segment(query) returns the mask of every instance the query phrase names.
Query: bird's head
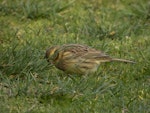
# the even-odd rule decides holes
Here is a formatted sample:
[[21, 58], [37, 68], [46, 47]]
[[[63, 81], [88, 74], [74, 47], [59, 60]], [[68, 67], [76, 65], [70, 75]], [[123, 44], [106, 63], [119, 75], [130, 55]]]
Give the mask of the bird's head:
[[47, 61], [53, 64], [53, 60], [57, 57], [57, 55], [56, 51], [58, 50], [59, 46], [53, 46], [49, 48], [46, 50], [45, 59], [46, 57]]

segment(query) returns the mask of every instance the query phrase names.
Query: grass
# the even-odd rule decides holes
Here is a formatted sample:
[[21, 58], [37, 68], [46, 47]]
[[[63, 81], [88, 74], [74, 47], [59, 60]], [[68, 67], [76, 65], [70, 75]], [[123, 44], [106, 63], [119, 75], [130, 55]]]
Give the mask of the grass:
[[[124, 1], [120, 0], [115, 1], [101, 0], [94, 0], [90, 1], [84, 0], [62, 0], [64, 1], [56, 0], [57, 1], [49, 0], [31, 0], [21, 1], [17, 0], [13, 1], [5, 0], [1, 0], [0, 3], [0, 66], [0, 109], [1, 113], [58, 113], [58, 112], [63, 113], [71, 112], [78, 113], [144, 113], [150, 113], [150, 52], [150, 4], [148, 0], [128, 0]], [[85, 44], [104, 51], [113, 57], [130, 59], [136, 61], [137, 63], [133, 65], [121, 63], [108, 63], [102, 64], [98, 71], [94, 75], [86, 76], [73, 75], [71, 79], [64, 73], [53, 67], [50, 67], [44, 58], [46, 48], [53, 45], [58, 45], [65, 44], [67, 43], [74, 43]]]

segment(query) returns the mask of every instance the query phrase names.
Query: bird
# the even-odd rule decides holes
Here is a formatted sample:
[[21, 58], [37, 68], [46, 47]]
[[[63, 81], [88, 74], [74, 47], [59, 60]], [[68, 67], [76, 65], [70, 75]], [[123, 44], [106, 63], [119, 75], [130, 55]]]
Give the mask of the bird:
[[72, 74], [87, 75], [95, 73], [98, 69], [101, 63], [106, 62], [110, 62], [115, 61], [129, 63], [136, 63], [133, 61], [124, 59], [114, 58], [113, 58], [101, 51], [93, 48], [86, 45], [78, 44], [66, 44], [62, 45], [56, 45], [49, 47], [46, 51], [45, 57], [49, 63], [53, 65], [60, 70], [61, 70], [68, 74]]

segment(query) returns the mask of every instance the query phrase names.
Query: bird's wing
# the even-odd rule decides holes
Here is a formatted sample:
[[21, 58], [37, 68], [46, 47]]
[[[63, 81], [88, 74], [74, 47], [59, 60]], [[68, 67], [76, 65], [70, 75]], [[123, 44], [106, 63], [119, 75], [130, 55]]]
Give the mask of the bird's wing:
[[81, 56], [85, 58], [83, 59], [87, 59], [95, 61], [100, 63], [103, 62], [109, 62], [113, 59], [111, 57], [99, 51], [95, 52], [90, 52], [86, 54], [83, 56]]
[[96, 60], [101, 59], [109, 59], [111, 58], [107, 55], [99, 51], [95, 52], [89, 52], [86, 54], [81, 57], [83, 57], [87, 59], [98, 59]]
[[68, 57], [73, 58], [84, 57], [86, 59], [110, 59], [110, 57], [102, 52], [98, 50], [94, 49], [84, 45], [74, 44], [69, 44], [67, 45], [63, 45], [58, 51], [63, 53], [63, 56], [66, 56], [66, 58], [70, 58]]
[[88, 53], [90, 51], [95, 49], [88, 50], [91, 49], [87, 46], [85, 46], [77, 44], [66, 44], [68, 45], [64, 45], [56, 52], [60, 53], [64, 54], [62, 55], [66, 57], [75, 58], [80, 57]]

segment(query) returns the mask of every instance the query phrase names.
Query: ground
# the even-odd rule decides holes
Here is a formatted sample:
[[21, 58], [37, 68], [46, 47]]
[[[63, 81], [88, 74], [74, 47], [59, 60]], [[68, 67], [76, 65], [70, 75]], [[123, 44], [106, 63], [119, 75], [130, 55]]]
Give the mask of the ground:
[[[63, 113], [134, 113], [150, 113], [150, 29], [150, 2], [147, 0], [118, 0], [114, 1], [106, 0], [71, 0], [54, 0], [23, 0], [19, 1], [1, 0], [0, 3], [0, 104], [0, 109], [1, 113]], [[72, 43], [84, 44], [103, 51], [113, 57], [129, 59], [135, 61], [137, 64], [128, 64], [115, 62], [102, 64], [99, 69], [95, 74], [87, 76], [73, 75], [69, 76], [63, 72], [55, 68], [50, 66], [44, 58], [45, 52], [47, 48], [53, 45], [58, 45], [67, 44]]]

